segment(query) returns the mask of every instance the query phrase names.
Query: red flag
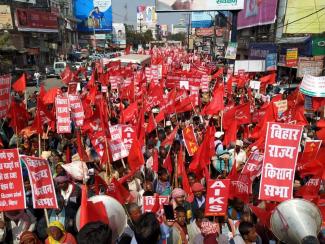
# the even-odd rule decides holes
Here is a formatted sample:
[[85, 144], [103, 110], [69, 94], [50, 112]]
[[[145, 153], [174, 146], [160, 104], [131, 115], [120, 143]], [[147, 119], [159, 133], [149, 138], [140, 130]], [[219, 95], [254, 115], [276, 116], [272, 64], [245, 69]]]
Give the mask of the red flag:
[[144, 112], [145, 114], [145, 110], [143, 107], [140, 111], [138, 118], [140, 119], [138, 119], [137, 130], [137, 137], [142, 147], [144, 145], [145, 141], [145, 129], [144, 125], [145, 121]]
[[160, 111], [155, 118], [156, 122], [157, 123], [158, 123], [164, 120], [165, 118], [165, 113], [164, 109], [161, 109]]
[[202, 115], [215, 115], [217, 114], [224, 109], [224, 86], [222, 85], [216, 89], [214, 93], [213, 98], [208, 105], [206, 105], [202, 111]]
[[228, 80], [227, 81], [227, 90], [228, 94], [232, 94], [232, 90], [233, 76], [230, 76]]
[[177, 125], [174, 129], [166, 138], [161, 144], [161, 146], [168, 146], [172, 145], [173, 142], [175, 138], [176, 134], [178, 130], [178, 126]]
[[156, 172], [157, 174], [159, 166], [158, 154], [158, 150], [156, 149], [154, 149], [153, 154], [153, 164], [152, 168], [153, 172]]
[[47, 91], [43, 97], [43, 99], [42, 99], [44, 104], [53, 104], [57, 95], [59, 94], [60, 90], [58, 87], [55, 87], [51, 88]]
[[151, 211], [151, 212], [156, 213], [160, 210], [160, 205], [159, 194], [155, 193], [155, 203]]
[[321, 179], [317, 177], [312, 177], [314, 178], [309, 179], [307, 183], [303, 186], [296, 192], [295, 196], [300, 196], [306, 199], [310, 199], [312, 197], [317, 197], [319, 192], [320, 188]]
[[224, 69], [223, 68], [219, 68], [217, 72], [212, 76], [212, 79], [216, 79], [220, 77], [222, 74], [223, 76], [223, 71]]
[[273, 72], [271, 74], [261, 77], [260, 80], [262, 83], [273, 84], [275, 83], [276, 79], [276, 74], [277, 73]]
[[151, 111], [149, 114], [149, 119], [148, 124], [146, 130], [147, 133], [149, 133], [153, 131], [157, 126], [155, 119]]
[[112, 197], [119, 201], [122, 205], [129, 201], [131, 197], [130, 192], [118, 181], [114, 178], [113, 178], [110, 185], [108, 187], [107, 191], [107, 195]]
[[106, 224], [110, 223], [109, 222], [105, 206], [104, 206], [103, 202], [100, 201], [95, 203], [92, 202], [87, 200], [87, 187], [86, 185], [82, 185], [82, 195], [80, 211], [80, 228], [81, 228], [85, 225], [90, 222], [100, 221]]
[[18, 133], [19, 132], [28, 125], [29, 117], [29, 115], [26, 109], [26, 108], [25, 104], [14, 101], [14, 98], [12, 98], [12, 102], [11, 103], [8, 111], [7, 118], [11, 118], [9, 126], [10, 125], [14, 130], [14, 131]]
[[128, 159], [128, 163], [131, 170], [132, 171], [137, 171], [143, 165], [145, 161], [141, 150], [141, 146], [137, 138], [133, 138], [133, 142], [129, 152]]
[[68, 65], [67, 65], [63, 72], [60, 75], [63, 83], [67, 84], [71, 81], [72, 81], [74, 77], [74, 73], [73, 72]]
[[13, 88], [15, 92], [25, 92], [26, 88], [26, 75], [24, 72], [12, 86], [12, 88]]
[[122, 113], [122, 117], [123, 119], [122, 123], [126, 123], [131, 121], [135, 119], [138, 112], [138, 107], [137, 102], [135, 102], [131, 104], [125, 109], [120, 113]]
[[264, 209], [260, 208], [256, 206], [250, 206], [250, 208], [255, 215], [256, 215], [259, 220], [259, 222], [263, 225], [267, 227], [270, 227], [270, 220], [272, 213], [272, 211], [267, 211]]
[[88, 156], [84, 149], [83, 144], [82, 146], [81, 133], [80, 131], [76, 131], [77, 136], [76, 137], [77, 148], [77, 152], [81, 160], [86, 162], [87, 160], [88, 162]]
[[231, 142], [235, 142], [237, 138], [237, 131], [238, 127], [237, 122], [238, 121], [234, 120], [233, 121], [228, 129], [228, 130], [225, 131], [225, 135], [223, 143], [224, 143], [224, 145], [228, 146]]
[[240, 105], [236, 107], [235, 118], [238, 125], [247, 124], [251, 123], [251, 116], [250, 107], [250, 103], [245, 103], [247, 104]]
[[195, 173], [199, 175], [210, 162], [211, 157], [215, 155], [214, 141], [215, 127], [213, 126], [208, 127], [208, 128], [203, 141], [199, 148], [193, 157], [192, 161], [189, 167], [190, 171]]
[[172, 161], [171, 163], [170, 151], [171, 151], [170, 149], [163, 163], [163, 166], [171, 175], [173, 171]]

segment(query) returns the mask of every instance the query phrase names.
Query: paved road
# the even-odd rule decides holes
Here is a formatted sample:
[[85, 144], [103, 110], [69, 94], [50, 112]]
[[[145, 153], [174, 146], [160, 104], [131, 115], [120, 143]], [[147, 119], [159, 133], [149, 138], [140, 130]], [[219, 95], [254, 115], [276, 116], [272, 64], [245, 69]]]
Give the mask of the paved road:
[[[42, 80], [41, 83], [44, 84], [46, 90], [50, 90], [48, 89], [55, 87], [60, 87], [64, 85], [64, 84], [60, 79], [54, 78], [47, 78], [49, 79]], [[38, 91], [39, 89], [40, 88], [32, 87], [27, 87], [27, 94], [29, 95], [33, 93], [34, 91]]]

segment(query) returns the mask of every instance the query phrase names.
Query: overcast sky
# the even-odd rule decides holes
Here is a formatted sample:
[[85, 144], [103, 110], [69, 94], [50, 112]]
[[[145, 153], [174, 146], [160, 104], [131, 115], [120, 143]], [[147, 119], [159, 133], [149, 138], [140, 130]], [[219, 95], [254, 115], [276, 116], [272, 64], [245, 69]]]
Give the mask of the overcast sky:
[[[149, 6], [154, 6], [155, 4], [155, 0], [112, 0], [113, 20], [113, 22], [117, 23], [136, 24], [136, 7], [139, 5], [143, 4]], [[185, 18], [184, 14], [180, 13], [161, 13], [159, 14], [158, 15], [158, 22], [161, 24], [178, 24], [180, 19]], [[126, 8], [124, 7], [127, 7], [127, 14], [126, 12]]]

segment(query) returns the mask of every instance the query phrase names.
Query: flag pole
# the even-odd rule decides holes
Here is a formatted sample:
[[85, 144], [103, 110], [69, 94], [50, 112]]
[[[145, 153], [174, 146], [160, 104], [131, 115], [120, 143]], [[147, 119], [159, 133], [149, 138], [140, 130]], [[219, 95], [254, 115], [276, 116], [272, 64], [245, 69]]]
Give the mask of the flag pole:
[[174, 167], [175, 165], [174, 174], [174, 179], [175, 177], [174, 182], [175, 180], [174, 184], [175, 182], [175, 188], [178, 188], [178, 158], [176, 153], [175, 158], [175, 162]]
[[[38, 152], [40, 159], [41, 157], [41, 153], [42, 155], [41, 148], [41, 135], [42, 134], [38, 133], [38, 143], [39, 149], [38, 147], [39, 152], [39, 154]], [[49, 225], [49, 220], [48, 213], [46, 208], [42, 209], [44, 210], [44, 214], [46, 222], [47, 228]]]
[[223, 131], [223, 111], [220, 111], [221, 115], [220, 116], [220, 121], [221, 119], [220, 124], [220, 129], [222, 133]]

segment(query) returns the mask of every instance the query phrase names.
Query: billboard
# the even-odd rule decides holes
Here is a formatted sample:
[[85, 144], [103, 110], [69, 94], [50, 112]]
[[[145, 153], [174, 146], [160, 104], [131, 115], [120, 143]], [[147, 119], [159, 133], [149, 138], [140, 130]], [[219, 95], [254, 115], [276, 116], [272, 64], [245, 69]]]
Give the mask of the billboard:
[[[284, 26], [283, 33], [293, 34], [304, 33], [321, 33], [325, 31], [325, 27], [324, 22], [325, 24], [324, 5], [324, 0], [304, 1], [306, 0], [288, 0], [287, 3], [286, 13], [284, 23], [290, 23], [289, 25]], [[301, 19], [302, 20], [291, 23], [290, 22]]]
[[52, 13], [43, 11], [28, 9], [16, 9], [16, 23], [18, 30], [23, 31], [27, 31], [48, 32], [58, 32], [58, 23], [57, 16]]
[[192, 12], [192, 16], [191, 17], [192, 20], [191, 24], [192, 28], [208, 28], [212, 26], [213, 22], [213, 21], [215, 14], [211, 14], [207, 12]]
[[0, 29], [13, 29], [13, 25], [12, 21], [11, 14], [10, 6], [8, 5], [0, 5]]
[[137, 30], [140, 31], [145, 31], [149, 29], [153, 30], [154, 29], [156, 28], [157, 18], [156, 9], [155, 11], [155, 6], [152, 6], [141, 5], [137, 6]]
[[113, 39], [112, 39], [114, 44], [121, 46], [125, 46], [126, 44], [126, 34], [125, 27], [123, 23], [113, 23]]
[[237, 29], [241, 29], [250, 27], [255, 26], [270, 24], [274, 23], [276, 19], [277, 4], [277, 0], [246, 0], [245, 5], [243, 10], [239, 12], [238, 16]]
[[182, 11], [203, 11], [224, 10], [240, 10], [244, 8], [244, 0], [156, 0], [156, 11], [159, 12]]
[[78, 31], [85, 32], [92, 32], [96, 31], [105, 32], [112, 32], [112, 7], [111, 0], [75, 0], [74, 8], [75, 12], [76, 19], [82, 20], [78, 25]]

